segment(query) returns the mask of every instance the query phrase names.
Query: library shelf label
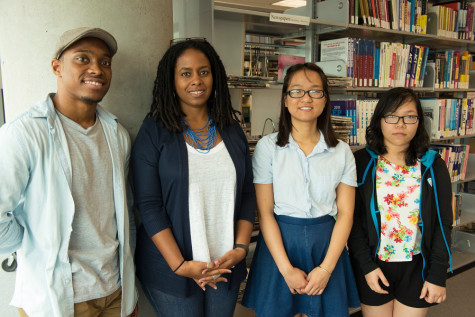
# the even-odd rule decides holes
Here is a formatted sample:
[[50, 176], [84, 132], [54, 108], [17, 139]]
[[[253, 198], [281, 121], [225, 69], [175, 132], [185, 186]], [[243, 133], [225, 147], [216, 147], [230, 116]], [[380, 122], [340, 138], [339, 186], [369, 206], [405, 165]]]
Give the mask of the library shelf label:
[[269, 21], [274, 22], [284, 23], [302, 25], [309, 26], [310, 22], [310, 17], [294, 15], [287, 14], [271, 13], [270, 13], [269, 17]]

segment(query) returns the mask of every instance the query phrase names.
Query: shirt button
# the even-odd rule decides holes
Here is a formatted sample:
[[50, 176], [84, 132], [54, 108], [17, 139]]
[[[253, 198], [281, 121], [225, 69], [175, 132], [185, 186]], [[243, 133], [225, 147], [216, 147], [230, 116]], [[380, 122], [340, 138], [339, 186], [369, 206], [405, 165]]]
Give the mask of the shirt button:
[[72, 281], [70, 279], [66, 279], [65, 282], [67, 284], [68, 284]]

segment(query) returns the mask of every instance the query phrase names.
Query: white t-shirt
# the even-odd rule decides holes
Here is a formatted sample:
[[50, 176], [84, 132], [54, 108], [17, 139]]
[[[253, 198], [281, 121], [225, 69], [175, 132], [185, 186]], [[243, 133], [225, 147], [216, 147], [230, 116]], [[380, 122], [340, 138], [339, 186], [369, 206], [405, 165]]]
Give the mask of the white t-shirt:
[[234, 215], [236, 188], [236, 173], [234, 165], [224, 143], [220, 142], [207, 153], [198, 150], [187, 144], [189, 175], [189, 215], [192, 247], [193, 253], [193, 260], [207, 262], [214, 261], [233, 248], [234, 240]]

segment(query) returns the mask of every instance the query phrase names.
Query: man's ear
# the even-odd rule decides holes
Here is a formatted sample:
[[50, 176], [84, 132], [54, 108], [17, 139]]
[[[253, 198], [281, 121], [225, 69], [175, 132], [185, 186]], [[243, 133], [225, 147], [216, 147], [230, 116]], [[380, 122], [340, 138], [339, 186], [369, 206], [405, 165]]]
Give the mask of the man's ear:
[[62, 63], [62, 61], [58, 59], [53, 58], [51, 62], [51, 67], [53, 72], [56, 76], [61, 77]]

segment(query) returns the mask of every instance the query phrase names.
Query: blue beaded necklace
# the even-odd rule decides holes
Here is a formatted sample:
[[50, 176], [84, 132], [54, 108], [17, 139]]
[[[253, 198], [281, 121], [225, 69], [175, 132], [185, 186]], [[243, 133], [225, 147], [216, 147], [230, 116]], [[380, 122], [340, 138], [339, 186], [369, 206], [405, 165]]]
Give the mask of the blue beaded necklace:
[[183, 119], [183, 131], [185, 138], [186, 142], [192, 146], [197, 150], [205, 152], [203, 153], [208, 153], [216, 144], [217, 138], [216, 127], [213, 123], [212, 125], [212, 121], [209, 117], [204, 126], [196, 129], [192, 129], [186, 119]]

